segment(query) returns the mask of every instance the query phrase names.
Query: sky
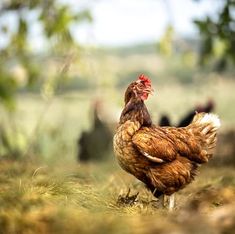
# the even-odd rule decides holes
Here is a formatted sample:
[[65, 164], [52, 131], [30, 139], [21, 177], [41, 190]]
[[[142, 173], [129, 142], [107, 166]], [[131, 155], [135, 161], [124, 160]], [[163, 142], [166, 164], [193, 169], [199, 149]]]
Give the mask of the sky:
[[[70, 4], [72, 9], [76, 12], [77, 11], [88, 8], [93, 16], [93, 22], [89, 24], [90, 23], [75, 24], [71, 27], [71, 31], [77, 41], [81, 44], [88, 44], [98, 46], [117, 46], [130, 45], [147, 42], [155, 42], [159, 40], [164, 33], [167, 25], [172, 24], [174, 28], [176, 37], [194, 37], [198, 35], [197, 29], [193, 23], [193, 19], [200, 19], [208, 15], [215, 16], [215, 13], [218, 12], [222, 5], [223, 0], [203, 0], [199, 1], [191, 0], [57, 0], [60, 2]], [[30, 37], [30, 41], [34, 50], [41, 50], [45, 49], [45, 44], [42, 37], [42, 29], [39, 24], [35, 24], [31, 29]], [[11, 23], [13, 31], [16, 25], [17, 20], [15, 15], [9, 15], [5, 17], [5, 22]], [[0, 37], [0, 47], [7, 43], [7, 41]], [[28, 17], [32, 17], [31, 23], [36, 14], [33, 14]]]
[[[85, 24], [78, 27], [74, 27], [73, 32], [78, 40], [83, 43], [89, 43], [99, 45], [113, 46], [135, 44], [143, 42], [156, 41], [160, 39], [169, 23], [173, 24], [176, 35], [181, 36], [189, 36], [194, 37], [198, 32], [192, 21], [197, 18], [201, 18], [207, 15], [214, 15], [219, 10], [222, 1], [208, 0], [195, 1], [191, 0], [96, 0], [87, 4], [90, 8], [94, 21], [91, 25]], [[78, 7], [78, 1], [74, 0], [69, 0], [70, 4]], [[86, 2], [88, 1], [80, 1], [81, 6], [86, 7]]]

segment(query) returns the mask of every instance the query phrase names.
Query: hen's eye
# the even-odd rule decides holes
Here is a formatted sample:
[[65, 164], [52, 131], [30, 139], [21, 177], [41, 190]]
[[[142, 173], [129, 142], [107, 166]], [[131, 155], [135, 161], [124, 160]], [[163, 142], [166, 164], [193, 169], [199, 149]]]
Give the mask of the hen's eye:
[[143, 87], [145, 86], [141, 83], [139, 83], [137, 87], [139, 89], [145, 88]]

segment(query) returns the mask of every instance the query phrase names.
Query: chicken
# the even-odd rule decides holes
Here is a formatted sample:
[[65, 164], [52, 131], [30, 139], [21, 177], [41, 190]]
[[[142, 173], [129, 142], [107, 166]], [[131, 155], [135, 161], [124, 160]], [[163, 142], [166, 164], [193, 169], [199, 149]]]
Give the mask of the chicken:
[[196, 174], [199, 165], [207, 162], [212, 156], [216, 143], [216, 137], [217, 131], [220, 126], [220, 120], [216, 115], [203, 113], [196, 114], [191, 124], [186, 127], [179, 128], [171, 127], [161, 127], [155, 126], [152, 122], [148, 111], [144, 102], [153, 91], [151, 81], [148, 77], [141, 75], [137, 80], [129, 85], [125, 93], [125, 106], [121, 114], [119, 124], [113, 140], [114, 152], [121, 167], [126, 171], [131, 174], [144, 183], [159, 200], [164, 201], [164, 195], [170, 196], [169, 209], [172, 210], [174, 206], [174, 193], [183, 188], [193, 180]]
[[185, 127], [190, 124], [194, 117], [196, 112], [199, 113], [203, 112], [208, 113], [212, 112], [213, 111], [215, 106], [213, 100], [210, 99], [205, 105], [200, 105], [196, 107], [192, 110], [187, 113], [180, 121], [178, 125], [178, 127]]
[[159, 126], [163, 126], [161, 127], [166, 126], [172, 126], [170, 118], [167, 114], [163, 114], [160, 118], [159, 122]]
[[93, 104], [92, 106], [93, 116], [93, 124], [92, 128], [88, 131], [83, 131], [79, 140], [78, 141], [78, 147], [80, 150], [78, 153], [78, 160], [82, 162], [86, 162], [94, 160], [99, 161], [101, 161], [107, 158], [112, 150], [112, 133], [107, 125], [107, 123], [102, 120], [99, 115], [101, 112], [102, 108], [102, 103], [100, 100], [96, 100]]
[[[196, 113], [200, 113], [202, 112], [209, 113], [213, 111], [215, 107], [214, 101], [211, 99], [209, 99], [207, 103], [204, 105], [199, 105], [197, 106], [193, 109], [187, 112], [180, 120], [177, 126], [176, 124], [175, 126], [180, 127], [185, 127], [191, 123]], [[173, 126], [171, 123], [170, 117], [166, 114], [163, 114], [160, 118], [159, 122], [159, 126]]]

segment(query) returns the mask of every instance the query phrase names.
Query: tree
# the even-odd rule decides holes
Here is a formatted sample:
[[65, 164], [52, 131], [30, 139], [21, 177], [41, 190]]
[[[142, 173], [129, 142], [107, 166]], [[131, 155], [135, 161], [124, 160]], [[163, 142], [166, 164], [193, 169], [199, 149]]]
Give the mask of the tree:
[[208, 61], [213, 59], [215, 55], [218, 59], [215, 68], [219, 71], [223, 71], [226, 67], [229, 61], [235, 64], [235, 19], [234, 15], [235, 9], [235, 0], [224, 0], [224, 5], [221, 10], [218, 14], [218, 17], [213, 18], [208, 16], [202, 20], [195, 20], [194, 22], [200, 31], [201, 37], [200, 65], [204, 65]]
[[[32, 47], [32, 43], [30, 43], [30, 34], [32, 34], [32, 29], [37, 25], [41, 27], [42, 31], [41, 38], [44, 42], [44, 45], [50, 52], [62, 55], [66, 53], [70, 48], [76, 46], [77, 44], [71, 32], [71, 26], [75, 23], [77, 24], [85, 20], [91, 22], [92, 18], [88, 10], [87, 9], [77, 12], [76, 12], [68, 5], [60, 3], [56, 0], [3, 0], [0, 4], [0, 39], [1, 37], [0, 44], [0, 103], [4, 104], [5, 107], [12, 108], [14, 103], [14, 95], [23, 82], [26, 86], [32, 86], [35, 82], [39, 82], [41, 77], [42, 65], [33, 59], [36, 52]], [[12, 69], [13, 65], [15, 67], [19, 66], [24, 73], [23, 81], [17, 77]], [[9, 18], [15, 19], [14, 25], [10, 23]]]
[[[15, 106], [15, 95], [19, 89], [26, 88], [31, 88], [36, 85], [43, 86], [45, 92], [42, 94], [51, 95], [59, 81], [65, 77], [68, 65], [71, 62], [67, 55], [71, 49], [75, 51], [78, 46], [72, 33], [71, 28], [73, 24], [79, 25], [80, 22], [85, 21], [91, 22], [92, 18], [88, 10], [75, 11], [69, 5], [63, 4], [58, 0], [2, 0], [0, 3], [0, 104], [7, 110], [6, 115], [6, 119], [1, 113], [0, 124], [0, 156], [4, 156], [13, 158], [17, 158], [25, 154], [25, 150], [33, 145], [33, 140], [26, 137], [25, 132], [18, 128], [15, 123], [11, 113]], [[43, 59], [40, 60], [42, 53], [49, 55], [53, 54], [62, 60], [57, 74], [52, 75], [45, 69], [46, 61]], [[41, 29], [40, 41], [43, 41], [44, 51], [40, 51], [41, 55], [33, 47], [34, 44], [31, 41], [32, 32], [35, 26], [39, 26]], [[39, 128], [37, 124], [36, 130]]]

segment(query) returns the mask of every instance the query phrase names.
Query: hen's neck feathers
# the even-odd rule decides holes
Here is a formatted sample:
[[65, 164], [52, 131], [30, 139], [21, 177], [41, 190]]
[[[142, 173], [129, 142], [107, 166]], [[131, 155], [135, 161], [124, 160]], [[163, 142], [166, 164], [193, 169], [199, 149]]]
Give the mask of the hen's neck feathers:
[[152, 125], [152, 121], [147, 109], [144, 103], [140, 98], [132, 97], [131, 97], [128, 102], [125, 99], [125, 106], [121, 114], [119, 124], [122, 124], [129, 120], [133, 122], [137, 121], [139, 122], [141, 126], [150, 126]]

